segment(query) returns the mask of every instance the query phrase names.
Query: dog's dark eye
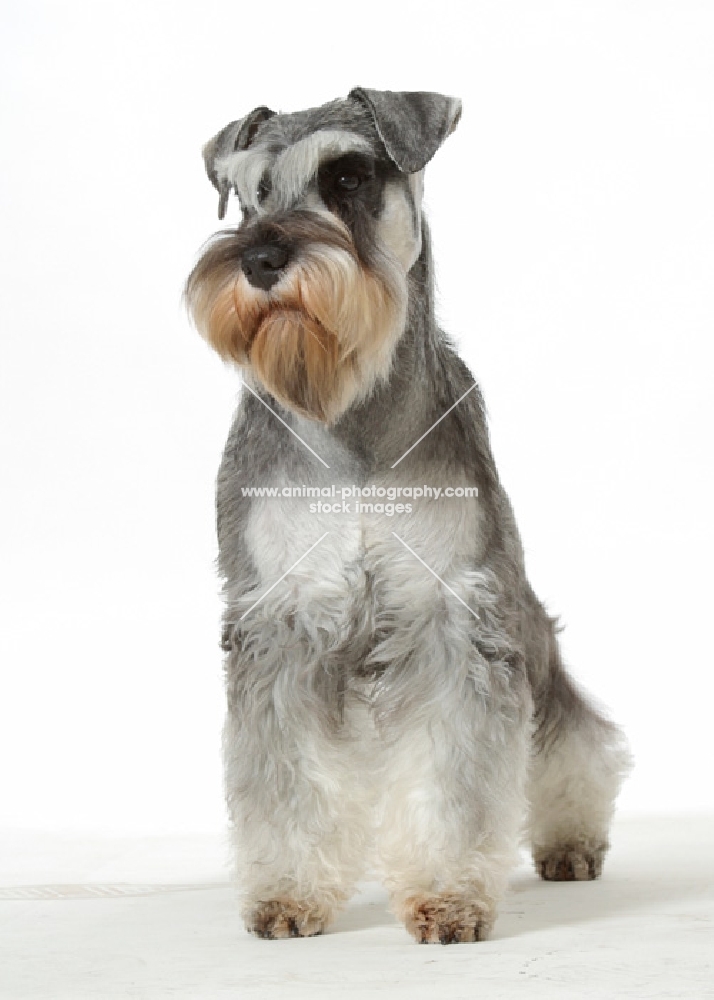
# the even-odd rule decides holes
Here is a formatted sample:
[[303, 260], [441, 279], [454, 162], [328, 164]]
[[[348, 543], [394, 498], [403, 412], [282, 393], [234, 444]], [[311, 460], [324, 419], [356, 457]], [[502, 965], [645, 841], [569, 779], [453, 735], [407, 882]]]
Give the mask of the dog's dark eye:
[[337, 187], [344, 191], [351, 192], [355, 191], [360, 185], [362, 182], [362, 178], [355, 173], [342, 173], [337, 176], [335, 183]]
[[270, 184], [268, 178], [261, 178], [257, 188], [256, 195], [258, 204], [262, 204], [270, 193]]

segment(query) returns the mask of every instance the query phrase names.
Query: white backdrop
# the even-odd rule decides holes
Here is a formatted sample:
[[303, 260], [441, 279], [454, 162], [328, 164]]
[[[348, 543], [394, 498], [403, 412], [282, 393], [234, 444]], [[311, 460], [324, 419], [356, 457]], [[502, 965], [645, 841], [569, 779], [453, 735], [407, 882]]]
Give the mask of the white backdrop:
[[1, 614], [0, 817], [10, 825], [147, 831], [219, 829], [223, 823], [219, 754], [222, 701], [218, 585], [213, 568], [213, 482], [238, 383], [191, 330], [180, 305], [181, 286], [199, 247], [215, 228], [217, 196], [204, 176], [199, 147], [215, 130], [261, 103], [288, 112], [343, 95], [352, 87], [441, 90], [464, 98], [464, 120], [427, 170], [426, 201], [434, 233], [442, 318], [484, 387], [497, 461], [518, 515], [534, 587], [567, 627], [562, 639], [573, 670], [611, 709], [630, 735], [639, 764], [622, 797], [622, 808], [660, 812], [712, 808], [710, 705], [714, 689], [710, 648], [712, 532], [710, 344], [714, 328], [714, 5], [680, 0], [553, 2], [331, 3], [107, 2], [4, 0], [0, 46], [2, 85], [0, 464]]

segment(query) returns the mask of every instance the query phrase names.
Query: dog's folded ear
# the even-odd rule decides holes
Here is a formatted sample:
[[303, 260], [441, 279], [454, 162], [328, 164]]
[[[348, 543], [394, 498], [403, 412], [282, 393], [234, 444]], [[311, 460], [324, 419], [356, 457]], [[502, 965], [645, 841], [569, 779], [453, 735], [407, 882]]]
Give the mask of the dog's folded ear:
[[208, 177], [219, 192], [219, 204], [218, 215], [220, 220], [224, 219], [230, 188], [228, 181], [217, 173], [216, 164], [219, 159], [231, 153], [247, 149], [250, 145], [260, 125], [277, 113], [264, 106], [259, 106], [242, 119], [232, 122], [215, 135], [203, 148], [203, 157]]
[[459, 99], [436, 93], [426, 92], [395, 92], [355, 88], [348, 95], [366, 105], [371, 114], [378, 133], [390, 158], [403, 173], [415, 173], [422, 170], [448, 136], [455, 130], [461, 116], [462, 105]]

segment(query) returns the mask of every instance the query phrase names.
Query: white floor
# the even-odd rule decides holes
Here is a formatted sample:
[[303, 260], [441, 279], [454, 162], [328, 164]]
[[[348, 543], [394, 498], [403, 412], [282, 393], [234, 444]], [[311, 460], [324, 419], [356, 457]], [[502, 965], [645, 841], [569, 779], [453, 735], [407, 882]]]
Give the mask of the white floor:
[[4, 1000], [68, 1000], [128, 998], [231, 998], [408, 997], [412, 1000], [496, 1000], [502, 998], [703, 998], [714, 997], [714, 817], [671, 817], [664, 819], [621, 819], [614, 830], [614, 845], [603, 879], [594, 883], [542, 883], [525, 864], [516, 875], [490, 942], [448, 946], [416, 946], [388, 912], [380, 886], [368, 883], [324, 937], [273, 942], [254, 939], [243, 931], [223, 867], [224, 848], [220, 837], [104, 839], [13, 832], [0, 835], [0, 997]]

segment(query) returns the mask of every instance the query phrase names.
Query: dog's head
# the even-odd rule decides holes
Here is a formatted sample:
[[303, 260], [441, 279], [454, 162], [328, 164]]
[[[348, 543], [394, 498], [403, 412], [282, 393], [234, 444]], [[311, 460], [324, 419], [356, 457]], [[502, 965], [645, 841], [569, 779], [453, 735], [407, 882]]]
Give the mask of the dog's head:
[[459, 121], [460, 101], [437, 94], [380, 92], [358, 88], [346, 99], [295, 114], [277, 114], [262, 106], [222, 130], [203, 149], [208, 176], [219, 192], [219, 217], [223, 219], [231, 190], [237, 195], [244, 216], [239, 227], [218, 233], [210, 242], [189, 277], [185, 293], [197, 327], [221, 356], [249, 370], [283, 404], [314, 419], [331, 422], [388, 374], [394, 350], [406, 324], [407, 276], [420, 254], [423, 168]]

